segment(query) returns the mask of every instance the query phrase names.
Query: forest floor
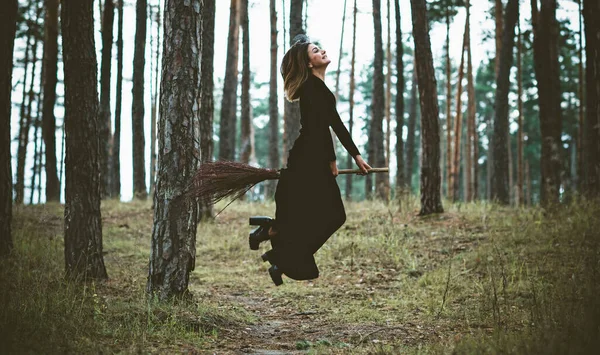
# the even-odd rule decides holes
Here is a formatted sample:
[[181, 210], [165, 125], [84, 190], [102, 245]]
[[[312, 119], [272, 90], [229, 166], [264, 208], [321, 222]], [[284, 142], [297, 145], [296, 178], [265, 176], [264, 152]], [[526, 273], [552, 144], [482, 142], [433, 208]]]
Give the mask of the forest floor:
[[285, 278], [282, 286], [275, 288], [259, 255], [269, 246], [261, 245], [261, 251], [250, 251], [247, 239], [251, 227], [247, 225], [249, 215], [273, 215], [274, 203], [234, 202], [212, 222], [198, 225], [196, 264], [190, 280], [191, 299], [162, 303], [147, 298], [145, 293], [153, 215], [150, 202], [121, 203], [114, 201], [102, 202], [103, 242], [108, 281], [84, 284], [64, 280], [63, 231], [63, 206], [56, 204], [16, 207], [14, 213], [15, 253], [0, 264], [0, 353], [79, 353], [326, 354], [561, 353], [585, 353], [600, 346], [600, 280], [600, 205], [579, 201], [548, 212], [538, 208], [505, 208], [486, 203], [446, 204], [446, 213], [419, 218], [416, 199], [386, 205], [379, 202], [347, 202], [347, 222], [315, 256], [322, 276], [312, 281], [298, 282]]

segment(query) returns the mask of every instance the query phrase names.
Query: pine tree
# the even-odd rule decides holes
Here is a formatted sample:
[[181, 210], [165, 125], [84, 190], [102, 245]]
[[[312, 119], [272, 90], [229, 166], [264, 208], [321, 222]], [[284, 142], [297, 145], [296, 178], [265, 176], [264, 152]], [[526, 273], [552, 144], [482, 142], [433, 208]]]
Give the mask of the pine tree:
[[122, 103], [123, 62], [123, 4], [124, 0], [118, 0], [118, 8], [117, 39], [116, 43], [117, 51], [117, 59], [116, 92], [114, 133], [112, 137], [111, 162], [112, 166], [110, 170], [112, 174], [111, 181], [111, 198], [119, 198], [121, 186], [120, 181], [120, 142]]
[[240, 0], [231, 0], [230, 8], [229, 31], [227, 49], [226, 70], [225, 74], [220, 115], [219, 150], [219, 159], [224, 160], [234, 160], [235, 156], [235, 148], [237, 104], [238, 70], [239, 35], [240, 13], [239, 9], [240, 5]]
[[[155, 208], [147, 291], [162, 300], [183, 296], [187, 293], [190, 274], [194, 268], [196, 250], [195, 241], [197, 226], [197, 202], [184, 194], [196, 170], [195, 138], [198, 113], [196, 108], [201, 97], [201, 71], [203, 2], [196, 0], [185, 2], [173, 0], [166, 0], [164, 8], [164, 51], [162, 59], [162, 74], [160, 95], [159, 142], [156, 192], [154, 196]], [[170, 105], [175, 101], [179, 105]]]
[[110, 170], [109, 159], [110, 151], [109, 143], [111, 139], [111, 110], [110, 106], [111, 86], [111, 77], [112, 55], [113, 39], [114, 7], [113, 0], [105, 0], [104, 5], [102, 24], [102, 55], [100, 85], [100, 109], [98, 127], [100, 146], [100, 163], [101, 185], [101, 194], [103, 199], [109, 195], [110, 187]]
[[133, 188], [134, 198], [143, 199], [147, 198], [145, 168], [145, 146], [144, 123], [144, 115], [145, 111], [144, 102], [144, 83], [145, 61], [147, 9], [147, 0], [136, 0], [136, 27], [133, 66], [132, 130], [133, 168]]
[[586, 52], [586, 113], [585, 126], [587, 131], [584, 148], [584, 154], [586, 161], [585, 174], [585, 187], [586, 195], [594, 198], [600, 196], [600, 133], [598, 129], [600, 122], [600, 89], [598, 84], [600, 80], [600, 24], [598, 21], [600, 14], [600, 4], [594, 0], [583, 0], [583, 14], [585, 26]]
[[[277, 16], [275, 0], [270, 0], [270, 31], [271, 35], [270, 60], [270, 73], [269, 96], [269, 166], [273, 168], [279, 167], [281, 161], [279, 147], [280, 142], [279, 137], [279, 120], [277, 83], [278, 75], [278, 65], [277, 52], [278, 48], [277, 39]], [[268, 181], [266, 196], [270, 197], [274, 194], [276, 185], [275, 181]]]
[[406, 179], [404, 175], [405, 166], [404, 165], [403, 133], [404, 121], [404, 92], [405, 88], [404, 75], [403, 46], [401, 24], [401, 16], [399, 4], [399, 0], [394, 0], [395, 16], [396, 63], [396, 99], [395, 103], [396, 121], [396, 162], [397, 166], [396, 181], [396, 188], [398, 192], [406, 188]]
[[12, 173], [10, 148], [11, 142], [10, 131], [11, 133], [11, 104], [12, 82], [13, 60], [13, 52], [16, 29], [16, 24], [18, 5], [18, 0], [8, 0], [3, 6], [3, 10], [0, 14], [0, 47], [4, 49], [0, 53], [0, 165], [0, 256], [7, 255], [13, 249], [12, 234]]
[[63, 49], [65, 88], [66, 172], [66, 187], [64, 232], [66, 272], [70, 277], [88, 279], [106, 279], [107, 275], [103, 260], [102, 245], [102, 230], [100, 204], [99, 146], [97, 128], [98, 113], [97, 64], [94, 39], [93, 0], [63, 0], [61, 6], [61, 26], [63, 41]]
[[254, 135], [252, 121], [252, 110], [250, 92], [250, 42], [249, 27], [248, 0], [241, 0], [241, 27], [243, 32], [242, 41], [242, 75], [241, 112], [241, 137], [240, 160], [244, 163], [249, 163], [254, 154]]
[[440, 173], [440, 158], [439, 127], [438, 123], [439, 115], [439, 110], [437, 98], [437, 85], [434, 71], [429, 34], [429, 24], [427, 18], [427, 6], [425, 0], [411, 0], [413, 35], [415, 47], [415, 61], [417, 68], [417, 75], [421, 109], [421, 142], [422, 148], [421, 171], [421, 206], [420, 215], [425, 215], [443, 212], [440, 191], [441, 178]]

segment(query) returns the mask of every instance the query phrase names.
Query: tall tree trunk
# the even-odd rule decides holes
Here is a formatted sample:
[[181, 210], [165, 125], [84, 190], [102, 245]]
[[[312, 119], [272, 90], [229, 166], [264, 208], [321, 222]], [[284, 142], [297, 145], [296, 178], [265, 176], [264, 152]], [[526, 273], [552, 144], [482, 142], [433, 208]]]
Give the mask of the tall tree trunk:
[[[385, 141], [385, 166], [389, 166], [391, 146], [390, 142], [391, 136], [391, 95], [392, 97], [391, 88], [391, 78], [392, 72], [391, 68], [392, 64], [391, 55], [391, 13], [390, 0], [387, 0], [387, 15], [386, 19], [387, 29], [387, 39], [385, 56], [386, 60], [385, 89], [385, 120], [386, 126], [384, 143]], [[385, 194], [389, 196], [389, 192]]]
[[243, 32], [242, 41], [242, 75], [241, 112], [241, 141], [240, 158], [242, 162], [249, 163], [254, 154], [254, 138], [252, 120], [252, 112], [250, 92], [250, 48], [249, 27], [248, 4], [248, 0], [241, 0], [241, 27]]
[[437, 88], [430, 43], [426, 4], [426, 0], [411, 0], [413, 35], [415, 50], [415, 60], [417, 68], [417, 75], [421, 112], [421, 140], [422, 150], [421, 173], [421, 206], [420, 215], [425, 215], [443, 212], [440, 187], [441, 182], [440, 169], [440, 158], [439, 108], [437, 98]]
[[401, 24], [401, 16], [399, 4], [399, 0], [394, 0], [395, 16], [396, 56], [396, 99], [395, 103], [396, 119], [396, 163], [397, 167], [396, 180], [396, 188], [398, 192], [406, 189], [406, 182], [404, 174], [404, 149], [403, 145], [404, 109], [404, 98], [405, 84], [404, 77], [403, 46]]
[[156, 152], [156, 131], [158, 88], [158, 81], [160, 60], [160, 39], [161, 19], [160, 12], [161, 14], [160, 1], [156, 13], [156, 27], [157, 31], [156, 40], [156, 47], [153, 49], [153, 36], [151, 30], [151, 50], [155, 51], [154, 72], [154, 81], [151, 85], [151, 137], [150, 160], [150, 167], [149, 171], [150, 177], [150, 196], [154, 195], [156, 184], [156, 161], [157, 157]]
[[56, 98], [58, 50], [58, 18], [59, 0], [45, 0], [45, 6], [44, 51], [43, 70], [44, 74], [43, 85], [42, 134], [44, 140], [45, 150], [46, 195], [46, 201], [59, 201], [60, 197], [60, 187], [57, 172], [56, 145], [56, 119], [54, 113]]
[[[284, 165], [287, 161], [288, 153], [299, 134], [300, 126], [300, 113], [299, 102], [290, 102], [285, 99], [284, 108], [284, 120], [283, 143], [283, 153]], [[304, 0], [290, 0], [289, 27], [289, 31], [290, 45], [293, 45], [292, 41], [296, 35], [305, 33], [302, 19]]]
[[582, 4], [582, 0], [578, 0], [578, 20], [579, 26], [578, 37], [579, 41], [578, 46], [578, 58], [579, 62], [578, 65], [579, 73], [578, 92], [579, 108], [578, 129], [576, 161], [576, 188], [580, 195], [584, 193], [583, 187], [584, 179], [584, 131], [585, 119], [584, 104], [585, 100], [584, 95], [584, 78], [583, 55], [583, 41]]
[[0, 53], [0, 157], [0, 257], [9, 254], [13, 247], [12, 236], [12, 192], [11, 141], [11, 111], [12, 107], [11, 102], [12, 87], [13, 53], [15, 36], [18, 5], [18, 0], [7, 0], [3, 6], [3, 10], [0, 14], [0, 48], [4, 48]]
[[413, 73], [411, 81], [412, 84], [410, 96], [409, 119], [407, 127], [406, 156], [406, 170], [405, 177], [407, 184], [408, 191], [412, 191], [412, 180], [415, 151], [415, 139], [417, 116], [417, 85], [416, 66], [416, 62], [413, 61]]
[[341, 66], [343, 54], [343, 46], [345, 27], [346, 14], [347, 2], [348, 1], [344, 0], [342, 19], [342, 25], [341, 30], [340, 43], [338, 57], [338, 65], [336, 73], [335, 90], [335, 94], [336, 100], [339, 100], [339, 86], [341, 70]]
[[504, 27], [503, 40], [500, 55], [500, 64], [498, 73], [496, 79], [496, 88], [494, 123], [494, 138], [493, 152], [494, 162], [492, 178], [492, 199], [502, 204], [509, 204], [509, 186], [508, 153], [507, 143], [508, 134], [509, 106], [508, 97], [510, 86], [510, 70], [513, 64], [513, 51], [516, 23], [519, 16], [519, 0], [509, 0], [506, 7], [504, 22]]
[[517, 185], [515, 197], [516, 205], [518, 206], [523, 205], [524, 197], [524, 183], [523, 150], [524, 136], [523, 113], [523, 102], [522, 97], [523, 93], [522, 62], [522, 36], [520, 22], [518, 19], [517, 24], [518, 33], [517, 42], [517, 81], [518, 89], [517, 96], [518, 109], [519, 113], [518, 120], [517, 151]]
[[227, 49], [226, 68], [221, 105], [221, 109], [219, 139], [219, 158], [222, 160], [235, 160], [235, 150], [237, 103], [238, 69], [239, 35], [240, 13], [239, 9], [241, 0], [231, 0], [230, 8], [229, 29]]
[[145, 146], [144, 123], [145, 110], [144, 103], [144, 86], [145, 58], [147, 18], [147, 0], [136, 0], [136, 28], [133, 66], [132, 131], [133, 140], [132, 144], [133, 154], [133, 190], [134, 198], [143, 199], [147, 198], [145, 168]]
[[600, 86], [600, 26], [598, 19], [600, 16], [600, 5], [598, 1], [590, 0], [583, 0], [583, 14], [585, 26], [586, 46], [586, 117], [585, 127], [587, 132], [584, 147], [584, 156], [586, 160], [586, 167], [584, 168], [586, 196], [597, 198], [600, 194]]
[[64, 231], [66, 272], [70, 277], [88, 279], [107, 279], [102, 253], [102, 232], [100, 202], [99, 137], [97, 131], [98, 109], [97, 74], [97, 63], [94, 39], [93, 0], [64, 0], [61, 6], [61, 22], [62, 28], [65, 87], [66, 172], [66, 189]]
[[[375, 50], [374, 55], [373, 74], [372, 117], [370, 128], [371, 132], [369, 142], [373, 154], [369, 156], [369, 160], [376, 166], [385, 166], [384, 137], [383, 130], [384, 108], [384, 84], [383, 63], [384, 57], [382, 41], [381, 4], [381, 0], [373, 0], [373, 11]], [[375, 176], [375, 184], [376, 192], [379, 198], [385, 201], [389, 200], [389, 179], [387, 174], [382, 173]]]
[[454, 139], [452, 155], [451, 172], [451, 185], [449, 188], [449, 196], [452, 200], [454, 202], [458, 201], [459, 197], [459, 186], [460, 164], [462, 133], [462, 99], [461, 99], [463, 90], [462, 87], [464, 72], [465, 51], [467, 44], [468, 22], [465, 22], [465, 28], [463, 37], [463, 41], [457, 82], [456, 105], [456, 115], [454, 119], [454, 132], [453, 137]]
[[[495, 143], [494, 139], [495, 134], [493, 125], [494, 125], [493, 117], [489, 118], [487, 131], [489, 144], [488, 145], [487, 160], [486, 195], [488, 199], [492, 199], [492, 180], [494, 173], [493, 169], [495, 164], [494, 149]], [[499, 72], [502, 42], [502, 35], [504, 26], [503, 21], [503, 7], [502, 0], [495, 0], [495, 5], [494, 9], [495, 15], [495, 56], [495, 78], [497, 78]]]
[[[214, 85], [213, 75], [214, 67], [214, 43], [216, 0], [204, 0], [202, 19], [202, 47], [201, 70], [201, 81], [200, 85], [201, 89], [200, 122], [200, 155], [201, 163], [213, 160], [213, 145], [214, 97], [213, 93]], [[200, 209], [199, 213], [201, 218], [212, 218], [213, 214], [212, 204], [206, 200], [199, 201]]]
[[164, 50], [162, 62], [161, 96], [159, 126], [159, 153], [156, 192], [154, 196], [155, 208], [147, 289], [148, 293], [157, 295], [161, 300], [185, 295], [188, 291], [189, 276], [195, 265], [195, 239], [197, 227], [197, 202], [187, 197], [185, 191], [192, 178], [197, 166], [195, 152], [195, 126], [198, 119], [197, 105], [201, 97], [201, 70], [203, 2], [196, 0], [185, 2], [173, 0], [166, 0], [164, 10]]
[[502, 0], [495, 0], [494, 12], [495, 22], [495, 51], [496, 55], [495, 60], [495, 72], [497, 77], [500, 66], [500, 58], [503, 39], [504, 20], [503, 15], [504, 12]]
[[474, 189], [473, 184], [473, 180], [477, 178], [473, 173], [473, 165], [477, 163], [477, 157], [472, 153], [475, 151], [474, 146], [476, 131], [475, 118], [476, 120], [476, 103], [474, 83], [472, 59], [472, 52], [470, 28], [470, 21], [471, 17], [470, 12], [470, 1], [467, 0], [466, 4], [467, 14], [466, 46], [467, 54], [467, 90], [468, 94], [467, 115], [467, 128], [466, 151], [465, 150], [466, 159], [464, 168], [465, 170], [465, 197], [467, 202], [471, 202], [474, 198], [473, 193]]
[[539, 16], [537, 12], [537, 0], [532, 0], [532, 15], [535, 19], [534, 23], [534, 63], [538, 90], [540, 114], [540, 124], [542, 145], [541, 162], [541, 203], [545, 205], [559, 203], [560, 175], [562, 171], [561, 156], [561, 96], [559, 74], [558, 51], [558, 25], [556, 19], [556, 0], [542, 0]]
[[[278, 65], [277, 50], [278, 52], [277, 33], [277, 21], [276, 0], [270, 0], [270, 31], [271, 35], [270, 58], [270, 75], [269, 98], [269, 163], [270, 167], [275, 168], [279, 167], [280, 163], [279, 138], [279, 121], [277, 81], [278, 79], [278, 73], [277, 69]], [[268, 188], [266, 194], [270, 198], [274, 194], [276, 186], [276, 181], [270, 181], [266, 183]]]
[[532, 182], [530, 174], [530, 165], [528, 160], [526, 160], [525, 163], [525, 180], [527, 185], [525, 201], [525, 205], [531, 206], [532, 204]]
[[[17, 162], [15, 192], [15, 202], [21, 205], [24, 201], [25, 177], [25, 168], [27, 147], [29, 132], [30, 122], [27, 121], [27, 112], [28, 92], [27, 87], [30, 58], [30, 51], [33, 47], [29, 45], [33, 34], [33, 30], [29, 26], [27, 33], [24, 58], [24, 73], [22, 85], [22, 99], [20, 107], [20, 121], [18, 137]], [[32, 70], [32, 77], [35, 76], [35, 70]], [[36, 38], [33, 43], [37, 43]], [[32, 85], [33, 87], [33, 77], [32, 80]]]
[[[357, 12], [357, 0], [354, 0], [353, 9], [352, 51], [351, 56], [350, 86], [349, 91], [349, 129], [350, 135], [352, 135], [354, 120], [354, 112], [355, 100], [354, 98], [356, 85], [355, 82], [356, 48], [356, 32], [357, 26], [356, 22]], [[346, 199], [350, 200], [352, 197], [352, 174], [348, 174], [346, 177], [345, 194]], [[352, 157], [348, 154], [346, 164], [349, 169], [353, 166]]]
[[452, 123], [451, 109], [452, 99], [451, 72], [452, 71], [450, 56], [450, 20], [449, 7], [447, 7], [445, 15], [446, 25], [446, 92], [446, 152], [445, 156], [446, 162], [445, 161], [446, 173], [446, 196], [450, 198], [451, 194], [452, 184], [451, 185], [452, 173]]
[[[33, 140], [34, 145], [33, 154], [33, 163], [31, 180], [30, 187], [31, 192], [29, 204], [33, 204], [35, 195], [36, 185], [36, 179], [38, 175], [38, 170], [41, 176], [41, 160], [38, 159], [41, 158], [41, 142], [38, 142], [38, 132], [40, 125], [39, 119], [40, 115], [36, 115], [32, 122], [34, 127]], [[40, 78], [40, 85], [41, 83], [41, 79], [43, 76], [43, 72]], [[39, 102], [39, 92], [38, 94], [38, 104]], [[38, 199], [38, 203], [41, 197], [41, 195]]]
[[109, 156], [110, 154], [109, 143], [111, 139], [111, 108], [110, 104], [111, 90], [111, 75], [112, 57], [113, 35], [114, 13], [114, 7], [113, 0], [105, 0], [104, 5], [102, 25], [102, 55], [100, 85], [100, 109], [98, 127], [100, 146], [100, 163], [101, 185], [101, 197], [105, 198], [109, 195], [110, 187], [110, 173]]
[[112, 163], [111, 171], [112, 175], [111, 180], [111, 197], [119, 199], [121, 186], [120, 181], [120, 140], [122, 104], [123, 61], [123, 5], [124, 0], [118, 0], [118, 8], [117, 39], [116, 43], [117, 51], [117, 64], [116, 87], [115, 117], [114, 132], [112, 138], [111, 165]]

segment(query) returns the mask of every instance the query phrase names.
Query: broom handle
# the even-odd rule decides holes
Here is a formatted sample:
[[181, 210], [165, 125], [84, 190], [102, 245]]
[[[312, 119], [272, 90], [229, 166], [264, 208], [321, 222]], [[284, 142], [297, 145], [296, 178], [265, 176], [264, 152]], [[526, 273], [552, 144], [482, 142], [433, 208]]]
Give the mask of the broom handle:
[[[357, 174], [363, 172], [359, 169], [340, 169], [339, 171], [338, 169], [338, 174]], [[389, 172], [389, 168], [385, 167], [387, 168], [372, 168], [368, 170], [368, 174], [375, 173], [380, 173]]]

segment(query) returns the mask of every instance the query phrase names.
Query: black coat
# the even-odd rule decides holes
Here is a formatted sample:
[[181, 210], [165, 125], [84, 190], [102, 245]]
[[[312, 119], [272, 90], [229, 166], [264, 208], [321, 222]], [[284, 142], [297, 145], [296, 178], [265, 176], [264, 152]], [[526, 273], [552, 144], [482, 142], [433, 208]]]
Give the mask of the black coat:
[[336, 109], [335, 97], [322, 80], [311, 74], [300, 90], [301, 129], [299, 136], [290, 150], [286, 169], [282, 169], [275, 196], [276, 206], [276, 227], [278, 234], [272, 240], [273, 249], [268, 252], [269, 260], [280, 268], [288, 277], [299, 280], [318, 278], [319, 271], [315, 263], [313, 255], [345, 221], [346, 217], [339, 188], [330, 168], [330, 162], [336, 160], [335, 153], [329, 127], [333, 129], [342, 144], [353, 157], [360, 154], [348, 131], [342, 122]]

